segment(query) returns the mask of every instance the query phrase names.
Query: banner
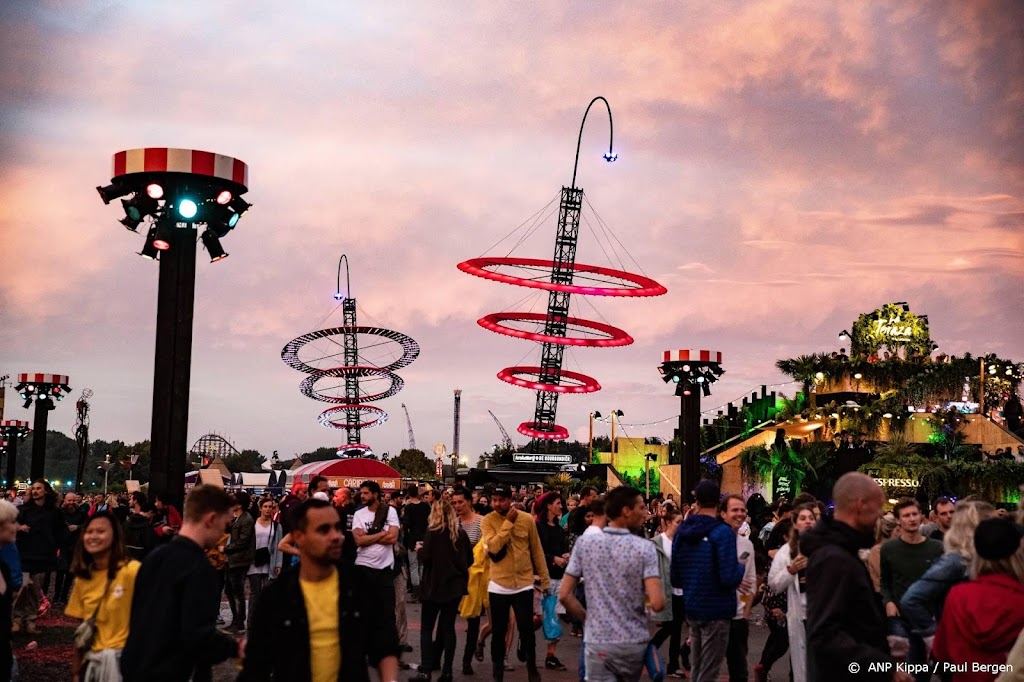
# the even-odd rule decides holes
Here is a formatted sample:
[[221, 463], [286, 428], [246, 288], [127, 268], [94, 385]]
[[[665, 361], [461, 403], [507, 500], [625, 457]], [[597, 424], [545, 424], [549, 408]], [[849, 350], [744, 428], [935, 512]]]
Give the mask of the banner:
[[568, 454], [542, 454], [520, 453], [513, 453], [513, 462], [518, 463], [547, 464], [569, 464], [573, 463], [572, 456]]

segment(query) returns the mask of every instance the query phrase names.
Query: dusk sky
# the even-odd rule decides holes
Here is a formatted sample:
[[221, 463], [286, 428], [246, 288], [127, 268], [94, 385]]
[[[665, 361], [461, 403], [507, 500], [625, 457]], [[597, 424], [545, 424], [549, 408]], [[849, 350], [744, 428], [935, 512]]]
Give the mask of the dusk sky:
[[[522, 443], [515, 426], [532, 418], [535, 394], [495, 379], [502, 367], [536, 362], [540, 346], [484, 331], [476, 318], [508, 308], [531, 292], [462, 274], [455, 265], [478, 255], [549, 203], [571, 179], [577, 133], [586, 103], [601, 94], [612, 103], [618, 163], [605, 164], [608, 117], [595, 107], [583, 135], [578, 185], [621, 243], [612, 254], [584, 224], [577, 261], [602, 265], [636, 262], [669, 290], [659, 298], [579, 300], [580, 312], [630, 331], [634, 345], [567, 352], [566, 367], [598, 378], [602, 392], [560, 398], [558, 422], [585, 441], [588, 412], [622, 409], [625, 435], [670, 437], [679, 402], [655, 371], [663, 349], [704, 348], [723, 351], [726, 374], [703, 405], [709, 409], [784, 377], [773, 367], [776, 359], [840, 348], [836, 335], [862, 313], [891, 301], [908, 301], [916, 314], [929, 314], [933, 337], [945, 353], [989, 352], [1024, 361], [1024, 5], [1017, 0], [956, 2], [602, 2], [371, 3], [178, 0], [172, 3], [51, 1], [0, 3], [0, 373], [69, 373], [73, 390], [93, 389], [92, 437], [130, 442], [149, 438], [158, 264], [136, 256], [144, 239], [119, 225], [120, 206], [104, 206], [93, 188], [109, 182], [114, 152], [145, 146], [186, 147], [231, 155], [249, 163], [251, 209], [223, 243], [231, 257], [212, 265], [200, 249], [197, 275], [189, 443], [214, 430], [243, 448], [291, 454], [343, 443], [345, 433], [320, 427], [315, 418], [327, 406], [299, 394], [301, 375], [281, 362], [281, 347], [331, 314], [338, 256], [351, 258], [353, 293], [368, 319], [416, 338], [422, 355], [404, 371], [405, 391], [381, 403], [391, 420], [362, 436], [376, 451], [396, 453], [408, 443], [401, 403], [408, 405], [420, 449], [452, 441], [452, 389], [463, 389], [463, 453], [474, 459], [501, 439], [488, 410]], [[554, 217], [513, 253], [520, 257], [552, 258]], [[50, 417], [50, 427], [71, 434], [74, 404], [65, 400]], [[9, 393], [6, 418], [32, 418]], [[341, 325], [340, 309], [321, 326]]]

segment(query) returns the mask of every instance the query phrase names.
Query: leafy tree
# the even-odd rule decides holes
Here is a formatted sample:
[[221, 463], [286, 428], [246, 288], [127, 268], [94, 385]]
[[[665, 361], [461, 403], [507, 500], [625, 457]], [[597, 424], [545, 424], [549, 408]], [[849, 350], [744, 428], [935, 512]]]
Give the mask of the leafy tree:
[[332, 460], [338, 458], [337, 453], [338, 447], [321, 447], [311, 452], [305, 453], [297, 456], [302, 460], [303, 463], [309, 463]]
[[256, 450], [246, 449], [237, 454], [231, 454], [222, 459], [228, 468], [232, 473], [250, 472], [261, 472], [263, 463], [267, 461], [265, 457]]
[[389, 466], [397, 470], [405, 477], [416, 479], [433, 479], [436, 473], [435, 464], [420, 449], [403, 449], [398, 455], [390, 459]]

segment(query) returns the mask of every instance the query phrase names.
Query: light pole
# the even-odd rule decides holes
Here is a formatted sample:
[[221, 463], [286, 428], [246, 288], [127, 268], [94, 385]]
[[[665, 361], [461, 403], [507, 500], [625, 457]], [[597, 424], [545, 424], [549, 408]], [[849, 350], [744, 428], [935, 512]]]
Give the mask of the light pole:
[[109, 469], [113, 464], [110, 453], [106, 453], [104, 461], [99, 464], [98, 468], [104, 470], [104, 497], [106, 497], [108, 490], [108, 483]]
[[616, 421], [618, 417], [624, 416], [624, 413], [620, 410], [613, 410], [610, 415], [611, 419], [611, 452], [613, 459], [616, 452], [616, 437], [615, 433]]
[[140, 457], [139, 453], [132, 453], [129, 458], [129, 474], [128, 479], [133, 481], [133, 474], [132, 474], [134, 466], [136, 465]]
[[213, 263], [228, 257], [219, 241], [234, 229], [250, 204], [239, 195], [247, 193], [248, 167], [242, 160], [210, 152], [188, 149], [155, 147], [126, 150], [114, 154], [111, 185], [96, 188], [105, 205], [120, 198], [125, 217], [118, 222], [134, 233], [143, 225], [145, 240], [140, 256], [159, 260], [159, 269], [151, 428], [150, 486], [152, 491], [168, 493], [179, 509], [182, 501], [188, 448], [187, 439], [195, 291], [197, 241], [201, 241]]
[[645, 495], [646, 499], [650, 500], [650, 463], [653, 461], [657, 461], [657, 455], [649, 452], [645, 454], [645, 467], [646, 487], [646, 491]]
[[594, 435], [594, 419], [602, 419], [601, 412], [595, 411], [589, 414], [589, 426], [590, 430], [589, 437], [589, 463], [593, 463], [594, 459], [594, 449], [593, 445]]
[[21, 373], [15, 389], [25, 402], [24, 406], [27, 410], [35, 401], [35, 410], [33, 426], [34, 434], [32, 453], [30, 480], [38, 480], [44, 477], [47, 430], [48, 413], [55, 409], [55, 405], [70, 393], [69, 377], [65, 375], [38, 373]]

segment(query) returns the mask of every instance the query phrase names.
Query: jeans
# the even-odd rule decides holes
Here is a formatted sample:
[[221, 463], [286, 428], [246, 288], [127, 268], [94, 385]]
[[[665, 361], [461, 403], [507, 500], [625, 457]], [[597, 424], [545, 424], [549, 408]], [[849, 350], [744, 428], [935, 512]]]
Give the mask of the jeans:
[[673, 621], [659, 623], [659, 631], [653, 636], [652, 641], [656, 647], [660, 648], [667, 638], [669, 640], [669, 653], [666, 672], [671, 673], [678, 670], [682, 637], [682, 627], [685, 620], [685, 602], [682, 596], [672, 594], [672, 605]]
[[269, 575], [265, 574], [252, 574], [247, 576], [249, 588], [248, 619], [246, 623], [247, 630], [250, 627], [255, 607], [258, 602], [260, 594], [266, 586], [269, 580]]
[[644, 664], [644, 656], [647, 646], [647, 642], [635, 643], [585, 644], [586, 678], [587, 682], [638, 682], [643, 674]]
[[730, 682], [748, 682], [748, 666], [747, 662], [749, 633], [749, 622], [746, 618], [732, 620], [730, 624], [726, 656]]
[[521, 647], [525, 655], [527, 668], [531, 670], [536, 669], [536, 651], [535, 632], [533, 624], [533, 590], [529, 589], [512, 595], [489, 593], [490, 618], [492, 627], [491, 644], [491, 657], [494, 679], [502, 679], [505, 654], [505, 641], [508, 631], [510, 611], [514, 613], [519, 634]]
[[243, 627], [247, 620], [246, 616], [245, 583], [248, 566], [229, 567], [226, 572], [226, 591], [232, 616], [232, 626]]
[[410, 549], [408, 553], [409, 581], [414, 590], [418, 588], [421, 582], [422, 568], [419, 562], [418, 555], [414, 550]]
[[364, 618], [367, 656], [370, 665], [376, 667], [384, 658], [399, 657], [400, 647], [395, 619], [395, 610], [394, 573], [391, 568], [379, 569], [355, 565], [356, 592], [360, 611]]
[[691, 682], [719, 682], [719, 671], [722, 661], [725, 657], [727, 648], [731, 621], [727, 620], [705, 621], [689, 620], [692, 658]]
[[[887, 617], [888, 635], [906, 638], [909, 643], [909, 650], [906, 658], [907, 664], [921, 664], [926, 663], [927, 657], [926, 648], [923, 639], [919, 636], [911, 632], [906, 622], [901, 617]], [[917, 682], [928, 682], [931, 678], [931, 673], [923, 672], [915, 675]]]
[[[443, 660], [442, 673], [451, 674], [456, 644], [455, 622], [460, 598], [447, 602], [439, 602], [427, 601], [422, 602], [422, 607], [420, 641], [422, 656], [422, 667], [426, 672], [436, 669], [443, 650]], [[437, 628], [438, 642], [436, 646], [433, 639], [435, 624]]]

